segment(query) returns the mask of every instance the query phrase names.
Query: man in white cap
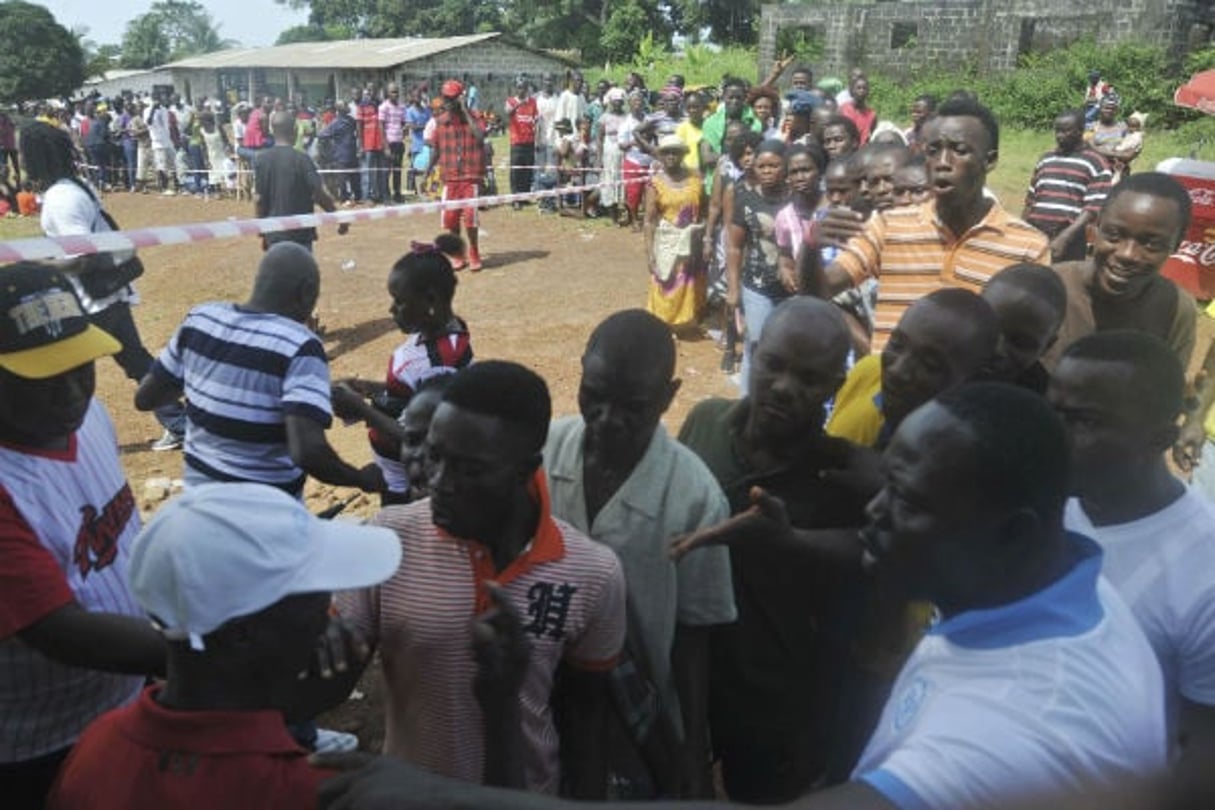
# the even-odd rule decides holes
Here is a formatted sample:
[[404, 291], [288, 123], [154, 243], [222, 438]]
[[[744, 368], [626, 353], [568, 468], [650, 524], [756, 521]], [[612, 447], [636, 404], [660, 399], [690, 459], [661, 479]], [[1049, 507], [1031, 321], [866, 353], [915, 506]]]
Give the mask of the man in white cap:
[[19, 263], [0, 270], [0, 805], [6, 808], [41, 808], [57, 769], [83, 728], [94, 718], [135, 698], [145, 675], [164, 672], [164, 643], [140, 610], [126, 583], [129, 549], [141, 524], [136, 502], [122, 470], [114, 428], [103, 406], [93, 398], [95, 383], [94, 360], [119, 352], [119, 342], [90, 322], [65, 275], [43, 264]]
[[401, 563], [401, 546], [392, 530], [316, 518], [295, 498], [267, 484], [207, 484], [187, 491], [160, 508], [134, 543], [128, 566], [132, 592], [169, 641], [167, 682], [146, 688], [134, 703], [103, 716], [85, 731], [60, 773], [48, 805], [55, 808], [214, 807], [311, 807], [318, 783], [331, 774], [308, 765], [308, 752], [294, 741], [284, 721], [306, 719], [346, 698], [369, 647], [330, 614], [331, 591], [373, 586], [390, 577]]

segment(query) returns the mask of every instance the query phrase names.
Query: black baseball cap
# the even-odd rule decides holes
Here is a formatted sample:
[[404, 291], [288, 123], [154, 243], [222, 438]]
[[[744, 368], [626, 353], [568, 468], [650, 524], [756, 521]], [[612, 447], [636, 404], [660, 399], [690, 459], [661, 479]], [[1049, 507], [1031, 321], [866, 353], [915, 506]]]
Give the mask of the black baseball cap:
[[31, 262], [23, 262], [0, 268], [0, 367], [17, 376], [30, 379], [50, 378], [105, 356], [117, 353], [122, 348], [118, 341], [89, 321], [74, 290], [65, 273], [49, 265]]

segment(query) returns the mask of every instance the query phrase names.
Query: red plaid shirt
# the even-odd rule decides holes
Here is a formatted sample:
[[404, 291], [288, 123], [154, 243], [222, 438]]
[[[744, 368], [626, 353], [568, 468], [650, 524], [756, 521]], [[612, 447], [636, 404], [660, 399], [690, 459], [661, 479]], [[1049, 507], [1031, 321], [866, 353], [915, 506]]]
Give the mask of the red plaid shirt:
[[[444, 182], [479, 182], [485, 175], [485, 157], [483, 141], [479, 142], [472, 129], [461, 116], [446, 115], [437, 120], [435, 132], [435, 146], [438, 150], [438, 164], [441, 170], [441, 176]], [[470, 113], [476, 126], [483, 127], [482, 119], [477, 112]]]

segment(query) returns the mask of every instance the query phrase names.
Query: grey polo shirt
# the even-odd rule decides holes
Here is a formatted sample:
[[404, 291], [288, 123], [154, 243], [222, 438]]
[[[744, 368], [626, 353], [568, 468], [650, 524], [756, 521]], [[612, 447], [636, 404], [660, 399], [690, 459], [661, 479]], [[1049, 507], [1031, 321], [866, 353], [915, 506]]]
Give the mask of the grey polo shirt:
[[705, 626], [731, 623], [736, 617], [728, 549], [721, 547], [698, 550], [675, 563], [667, 556], [671, 538], [719, 523], [729, 517], [729, 505], [715, 477], [697, 455], [672, 439], [660, 424], [638, 466], [590, 523], [587, 519], [586, 502], [582, 476], [584, 421], [578, 416], [560, 418], [552, 424], [543, 456], [554, 515], [614, 550], [621, 561], [625, 575], [628, 601], [639, 623], [655, 681], [678, 723], [678, 703], [670, 663], [676, 625]]

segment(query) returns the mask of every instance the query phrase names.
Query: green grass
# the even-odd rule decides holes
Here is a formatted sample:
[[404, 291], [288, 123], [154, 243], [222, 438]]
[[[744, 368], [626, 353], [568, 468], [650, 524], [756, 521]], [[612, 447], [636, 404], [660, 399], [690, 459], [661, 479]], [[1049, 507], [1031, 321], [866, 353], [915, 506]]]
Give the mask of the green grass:
[[39, 217], [34, 217], [8, 217], [0, 218], [0, 241], [16, 239], [42, 235], [39, 223]]
[[[1000, 160], [996, 168], [988, 177], [988, 185], [999, 197], [1004, 206], [1012, 212], [1019, 214], [1027, 185], [1038, 158], [1054, 146], [1053, 133], [1022, 130], [1007, 130], [1001, 132]], [[1145, 149], [1134, 165], [1134, 169], [1141, 171], [1151, 170], [1161, 161], [1170, 157], [1189, 157], [1197, 147], [1198, 158], [1215, 161], [1215, 144], [1207, 143], [1197, 144], [1179, 131], [1153, 131], [1149, 129], [1145, 137]]]

